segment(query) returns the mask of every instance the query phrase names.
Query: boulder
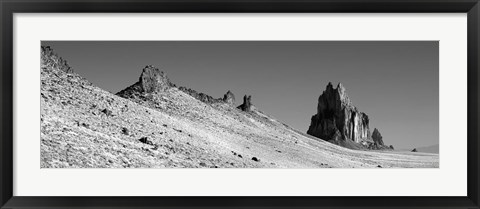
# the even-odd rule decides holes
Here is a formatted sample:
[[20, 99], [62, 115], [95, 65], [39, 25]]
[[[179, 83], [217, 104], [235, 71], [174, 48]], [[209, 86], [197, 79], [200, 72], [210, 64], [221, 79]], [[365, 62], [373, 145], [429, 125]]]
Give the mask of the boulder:
[[311, 123], [309, 128], [307, 134], [329, 141], [347, 140], [359, 143], [363, 141], [370, 141], [369, 118], [365, 113], [358, 111], [356, 107], [352, 105], [350, 100], [343, 85], [340, 82], [335, 89], [330, 82], [318, 99], [317, 113], [311, 117]]

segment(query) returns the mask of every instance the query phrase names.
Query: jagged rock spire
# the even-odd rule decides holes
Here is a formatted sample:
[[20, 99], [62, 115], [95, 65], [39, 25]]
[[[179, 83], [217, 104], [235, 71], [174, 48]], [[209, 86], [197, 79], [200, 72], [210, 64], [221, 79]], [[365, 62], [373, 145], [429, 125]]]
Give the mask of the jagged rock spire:
[[251, 111], [251, 95], [247, 96], [246, 94], [243, 98], [243, 104], [237, 107], [238, 108], [242, 110], [242, 111], [246, 111], [247, 112]]
[[163, 91], [171, 87], [173, 85], [172, 84], [169, 79], [163, 71], [161, 71], [157, 68], [152, 65], [147, 65], [142, 71], [141, 75], [139, 78], [139, 82], [142, 88], [142, 91], [148, 93]]
[[235, 104], [235, 97], [233, 93], [232, 93], [229, 89], [225, 95], [224, 94], [223, 100], [224, 102], [232, 105]]
[[381, 134], [380, 133], [376, 127], [372, 133], [372, 140], [379, 145], [384, 145], [384, 143], [382, 139], [383, 138]]
[[325, 89], [318, 99], [317, 114], [312, 117], [310, 126], [307, 132], [309, 134], [328, 141], [332, 140], [336, 141], [340, 139], [358, 142], [370, 139], [369, 123], [369, 119], [366, 114], [358, 111], [357, 108], [352, 105], [344, 87], [340, 82], [335, 89], [330, 81]]
[[147, 93], [152, 93], [164, 91], [175, 85], [170, 82], [170, 81], [166, 74], [157, 68], [152, 65], [148, 65], [144, 67], [138, 81], [134, 84], [119, 92], [116, 95], [127, 98], [133, 95]]

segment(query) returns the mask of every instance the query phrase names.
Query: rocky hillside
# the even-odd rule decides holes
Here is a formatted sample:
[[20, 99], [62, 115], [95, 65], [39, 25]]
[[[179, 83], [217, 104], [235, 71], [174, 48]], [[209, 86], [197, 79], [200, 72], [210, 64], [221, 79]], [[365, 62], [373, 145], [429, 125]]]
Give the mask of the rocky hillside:
[[331, 83], [329, 83], [326, 88], [326, 89], [320, 96], [318, 100], [317, 113], [312, 116], [310, 126], [307, 133], [311, 135], [335, 144], [352, 149], [393, 149], [393, 146], [387, 146], [383, 144], [382, 137], [377, 129], [375, 128], [373, 140], [370, 133], [369, 120], [370, 120], [367, 114], [361, 112], [353, 105], [349, 98], [343, 85], [340, 82], [335, 89]]
[[259, 110], [247, 96], [248, 112], [236, 107], [233, 92], [227, 93], [221, 101], [206, 102], [176, 87], [163, 72], [152, 66], [148, 66], [139, 72], [140, 78], [130, 86], [115, 95], [99, 88], [77, 74], [68, 65], [51, 65], [49, 60], [55, 60], [52, 53], [47, 56], [46, 48], [42, 48], [41, 85], [41, 168], [331, 168], [335, 167], [348, 168], [354, 167], [377, 168], [402, 167], [438, 167], [438, 155], [419, 153], [374, 152], [347, 149], [299, 132], [294, 130]]

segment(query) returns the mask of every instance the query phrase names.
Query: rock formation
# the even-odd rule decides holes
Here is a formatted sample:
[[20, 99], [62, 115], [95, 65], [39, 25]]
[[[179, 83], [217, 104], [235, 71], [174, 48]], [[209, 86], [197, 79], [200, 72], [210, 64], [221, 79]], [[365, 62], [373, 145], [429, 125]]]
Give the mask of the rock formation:
[[177, 88], [180, 90], [201, 101], [208, 104], [224, 101], [222, 99], [218, 98], [214, 98], [211, 96], [200, 92], [200, 93], [195, 90], [181, 86], [181, 87]]
[[138, 81], [134, 84], [119, 92], [116, 95], [127, 98], [134, 94], [143, 93], [153, 93], [161, 91], [164, 91], [173, 86], [166, 74], [155, 67], [151, 65], [147, 65], [142, 71]]
[[350, 100], [343, 85], [340, 82], [335, 89], [330, 82], [318, 100], [317, 114], [312, 116], [310, 126], [307, 132], [309, 134], [328, 141], [337, 141], [341, 140], [348, 141], [352, 141], [358, 143], [365, 141], [370, 140], [369, 119], [366, 114], [357, 110], [357, 108], [352, 105]]
[[243, 111], [247, 112], [251, 111], [251, 95], [247, 96], [246, 94], [243, 98], [243, 102], [240, 106], [236, 107], [240, 109]]
[[382, 139], [383, 138], [379, 131], [377, 131], [379, 130], [375, 128], [372, 134], [372, 140], [379, 145], [384, 145], [384, 143]]
[[50, 47], [51, 46], [41, 46], [41, 68], [55, 68], [63, 71], [67, 73], [73, 73], [73, 69], [69, 66], [66, 60], [56, 54]]
[[235, 103], [235, 97], [233, 93], [229, 90], [225, 95], [224, 94], [223, 101], [228, 104], [234, 105]]
[[[126, 98], [130, 98], [135, 95], [139, 96], [145, 93], [163, 92], [171, 88], [178, 87], [172, 83], [165, 73], [157, 68], [151, 65], [147, 65], [142, 71], [138, 81], [134, 84], [119, 92], [116, 95]], [[180, 86], [178, 89], [191, 96], [205, 103], [210, 104], [225, 101], [221, 98], [214, 98], [211, 96], [186, 87]], [[228, 101], [235, 101], [233, 93], [229, 92], [223, 97], [227, 96]]]
[[161, 71], [157, 68], [151, 65], [147, 65], [143, 70], [141, 75], [139, 79], [140, 84], [142, 88], [143, 92], [150, 93], [152, 92], [163, 91], [171, 87], [173, 85], [172, 84], [169, 79], [163, 71]]

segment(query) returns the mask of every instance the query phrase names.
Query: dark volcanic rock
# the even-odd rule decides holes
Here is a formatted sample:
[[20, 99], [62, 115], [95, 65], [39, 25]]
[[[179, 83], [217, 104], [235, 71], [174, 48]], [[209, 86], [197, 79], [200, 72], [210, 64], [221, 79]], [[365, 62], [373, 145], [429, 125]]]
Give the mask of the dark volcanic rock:
[[247, 96], [246, 94], [243, 98], [243, 104], [237, 107], [238, 108], [242, 110], [243, 111], [249, 112], [251, 109], [251, 95]]
[[150, 93], [152, 92], [163, 91], [167, 89], [172, 86], [172, 84], [164, 72], [159, 70], [159, 69], [151, 65], [147, 65], [143, 70], [141, 75], [139, 79], [140, 84], [142, 88], [143, 92]]
[[326, 88], [326, 89], [318, 99], [317, 114], [312, 117], [310, 126], [307, 132], [309, 134], [328, 141], [336, 141], [340, 140], [358, 142], [370, 140], [369, 119], [365, 113], [358, 111], [356, 107], [353, 106], [343, 86], [339, 83], [335, 89], [330, 82], [329, 83]]
[[[170, 88], [178, 87], [171, 82], [164, 72], [155, 67], [150, 64], [143, 69], [139, 79], [136, 83], [115, 94], [121, 97], [127, 98], [131, 98], [137, 96], [143, 97], [145, 93], [164, 92]], [[205, 103], [209, 104], [216, 103], [225, 101], [221, 98], [214, 98], [211, 96], [186, 87], [181, 86], [177, 89]], [[234, 95], [230, 92], [231, 95], [234, 102]]]
[[168, 78], [166, 74], [158, 69], [151, 65], [147, 65], [142, 71], [138, 81], [134, 84], [119, 92], [118, 91], [117, 95], [125, 98], [131, 97], [129, 96], [140, 93], [156, 93], [154, 92], [164, 91], [173, 86], [173, 85]]
[[105, 108], [105, 110], [104, 108], [101, 112], [105, 114], [107, 116], [113, 116], [113, 112], [110, 110]]
[[223, 100], [224, 102], [229, 104], [234, 105], [235, 103], [235, 97], [233, 93], [230, 90], [224, 95]]
[[417, 149], [415, 148], [410, 152], [417, 152]]
[[383, 138], [379, 131], [377, 131], [379, 130], [375, 128], [372, 134], [372, 140], [376, 143], [380, 145], [384, 145], [384, 143], [382, 139]]
[[42, 69], [51, 68], [55, 68], [63, 71], [67, 73], [73, 73], [73, 69], [68, 65], [67, 61], [57, 55], [50, 47], [51, 46], [41, 46], [41, 67]]
[[153, 142], [148, 139], [148, 137], [143, 137], [139, 139], [139, 141], [145, 144], [152, 145], [153, 145]]

